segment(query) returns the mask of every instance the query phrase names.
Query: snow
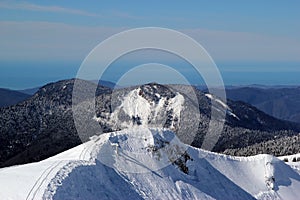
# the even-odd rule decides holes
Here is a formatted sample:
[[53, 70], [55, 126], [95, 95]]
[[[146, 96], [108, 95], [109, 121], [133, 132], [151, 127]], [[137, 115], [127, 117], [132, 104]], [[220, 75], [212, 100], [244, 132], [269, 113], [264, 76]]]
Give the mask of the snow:
[[[168, 108], [173, 110], [174, 117], [175, 115], [178, 119], [179, 122], [180, 118], [180, 113], [182, 109], [184, 102], [184, 98], [181, 94], [177, 93], [177, 95], [173, 98], [170, 100], [170, 108]], [[174, 127], [174, 120], [172, 123], [172, 127]]]
[[228, 105], [224, 103], [224, 102], [219, 99], [213, 97], [213, 95], [207, 93], [206, 95], [205, 93], [205, 96], [212, 100], [213, 100], [221, 105], [223, 108], [228, 109], [229, 109]]
[[[219, 99], [215, 98], [212, 94], [206, 93], [208, 94], [205, 94], [206, 97], [214, 101], [223, 107], [223, 109], [226, 109], [226, 113], [230, 115], [238, 120], [240, 120], [238, 116], [234, 113], [233, 113], [231, 108], [225, 103]], [[219, 110], [219, 109], [214, 107], [214, 109]]]
[[[154, 94], [159, 100], [156, 102], [149, 101], [142, 96], [141, 88], [138, 88], [131, 91], [126, 95], [122, 101], [121, 105], [120, 105], [111, 113], [110, 118], [111, 118], [109, 123], [113, 125], [117, 124], [121, 125], [121, 129], [134, 127], [136, 125], [133, 120], [127, 121], [119, 119], [120, 113], [125, 113], [130, 118], [134, 117], [135, 119], [139, 118], [140, 126], [149, 127], [155, 123], [155, 127], [163, 127], [165, 122], [166, 122], [166, 118], [162, 118], [167, 116], [167, 112], [172, 112], [173, 119], [177, 118], [176, 124], [180, 122], [180, 114], [183, 107], [184, 101], [184, 97], [180, 93], [176, 93], [175, 97], [168, 99], [158, 94], [158, 93]], [[174, 120], [171, 123], [170, 128], [175, 128]], [[97, 118], [96, 115], [93, 119], [97, 121], [101, 121], [101, 118]], [[150, 119], [158, 120], [155, 122], [151, 123]]]
[[12, 167], [8, 167], [0, 169], [0, 199], [41, 199], [45, 189], [50, 181], [61, 168], [71, 160], [76, 160], [80, 159], [81, 151], [85, 148], [83, 147], [90, 144], [86, 143], [72, 149], [40, 162], [23, 165], [16, 166]]
[[[297, 162], [300, 163], [300, 153], [297, 154], [285, 156], [283, 156], [277, 157], [282, 160], [287, 159], [289, 163], [290, 162], [296, 163]], [[296, 162], [295, 162], [292, 160], [296, 160]], [[298, 158], [298, 162], [297, 160]]]
[[240, 120], [239, 117], [230, 110], [227, 110], [227, 113], [232, 116], [238, 120]]
[[[90, 141], [50, 158], [40, 162], [0, 169], [0, 199], [114, 199], [256, 199], [299, 199], [300, 183], [300, 175], [296, 170], [279, 159], [269, 155], [260, 155], [248, 157], [235, 157], [214, 153], [191, 147], [180, 142], [176, 136], [168, 129], [152, 129], [140, 127], [114, 132], [92, 137]], [[189, 170], [184, 171], [184, 167]]]
[[148, 117], [151, 111], [151, 106], [149, 102], [141, 96], [139, 95], [140, 89], [140, 88], [130, 92], [125, 98], [121, 106], [127, 115], [131, 116], [135, 116], [135, 117], [139, 116], [141, 118], [142, 124], [147, 125], [148, 121]]
[[[289, 161], [285, 163], [288, 165], [298, 173], [300, 174], [300, 153], [292, 155], [278, 157], [279, 159], [284, 161], [285, 160]], [[296, 159], [296, 163], [295, 161]]]

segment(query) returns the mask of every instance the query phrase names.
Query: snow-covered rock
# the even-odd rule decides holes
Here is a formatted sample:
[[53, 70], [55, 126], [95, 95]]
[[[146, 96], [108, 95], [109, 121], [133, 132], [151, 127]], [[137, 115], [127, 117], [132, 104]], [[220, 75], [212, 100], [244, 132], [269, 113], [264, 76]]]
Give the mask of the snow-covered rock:
[[[129, 128], [137, 125], [145, 127], [158, 127], [162, 128], [166, 126], [172, 130], [178, 129], [180, 121], [180, 116], [185, 100], [183, 96], [179, 92], [169, 95], [163, 96], [153, 90], [154, 86], [145, 86], [134, 89], [127, 94], [123, 97], [122, 97], [120, 105], [118, 105], [110, 115], [110, 119], [108, 121], [109, 124], [116, 129], [120, 129]], [[101, 122], [102, 118], [94, 117], [94, 120]]]

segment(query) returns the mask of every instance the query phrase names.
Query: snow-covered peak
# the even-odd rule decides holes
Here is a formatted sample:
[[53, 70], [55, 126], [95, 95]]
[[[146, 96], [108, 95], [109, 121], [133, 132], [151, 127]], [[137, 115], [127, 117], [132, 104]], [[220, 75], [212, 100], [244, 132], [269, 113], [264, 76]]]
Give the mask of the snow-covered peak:
[[188, 145], [181, 143], [174, 133], [166, 129], [151, 129], [139, 127], [135, 127], [127, 130], [112, 133], [106, 135], [106, 141], [102, 143], [99, 147], [95, 149], [97, 159], [107, 166], [117, 169], [118, 171], [136, 173], [145, 173], [159, 170], [171, 164], [185, 154]]
[[[135, 126], [149, 127], [168, 128], [175, 130], [179, 127], [181, 111], [182, 111], [185, 99], [180, 93], [171, 91], [167, 88], [160, 89], [155, 85], [144, 85], [130, 91], [125, 95], [122, 98], [119, 105], [116, 106], [110, 116], [109, 124], [115, 129], [120, 129], [129, 128]], [[97, 121], [101, 121], [101, 118], [95, 118]]]
[[210, 152], [184, 145], [178, 140], [173, 132], [165, 129], [149, 129], [140, 127], [136, 129], [130, 129], [105, 134], [91, 138], [91, 141], [43, 161], [36, 163], [0, 169], [0, 199], [137, 199], [298, 199], [300, 186], [300, 174], [280, 160], [269, 155], [261, 155], [249, 157], [233, 157]]

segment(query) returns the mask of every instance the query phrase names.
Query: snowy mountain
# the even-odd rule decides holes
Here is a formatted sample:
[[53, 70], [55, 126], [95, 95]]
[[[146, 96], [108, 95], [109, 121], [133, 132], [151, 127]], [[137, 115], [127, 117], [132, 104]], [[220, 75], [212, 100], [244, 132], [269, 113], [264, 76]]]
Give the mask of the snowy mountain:
[[[142, 127], [165, 128], [172, 129], [181, 141], [196, 147], [201, 147], [205, 136], [208, 131], [212, 108], [218, 111], [226, 111], [224, 128], [218, 141], [212, 151], [234, 155], [252, 155], [266, 153], [276, 155], [294, 154], [299, 152], [300, 130], [300, 125], [277, 119], [268, 115], [248, 104], [229, 100], [225, 104], [219, 98], [207, 93], [202, 92], [192, 87], [183, 85], [163, 85], [152, 83], [126, 88], [113, 89], [98, 85], [95, 102], [96, 113], [90, 113], [87, 118], [80, 120], [83, 126], [89, 127], [89, 122], [96, 122], [101, 126], [102, 131], [90, 131], [79, 138], [77, 130], [74, 124], [72, 105], [72, 95], [74, 79], [70, 79], [48, 84], [42, 87], [30, 98], [16, 105], [5, 108], [0, 108], [0, 167], [39, 161], [78, 145], [93, 135], [126, 129], [134, 125]], [[93, 83], [82, 80], [84, 91]], [[85, 99], [74, 106], [79, 109], [84, 102], [89, 100]], [[282, 143], [285, 147], [279, 149], [277, 141], [288, 141]], [[88, 116], [84, 112], [81, 116]], [[211, 102], [215, 102], [213, 108]], [[252, 151], [246, 151], [249, 147]]]
[[157, 129], [134, 126], [133, 128], [92, 137], [90, 141], [40, 162], [0, 169], [0, 199], [86, 199], [193, 199], [299, 199], [300, 183], [300, 175], [298, 171], [279, 159], [269, 155], [260, 155], [248, 157], [235, 157], [209, 152], [183, 144], [172, 131], [165, 129]]

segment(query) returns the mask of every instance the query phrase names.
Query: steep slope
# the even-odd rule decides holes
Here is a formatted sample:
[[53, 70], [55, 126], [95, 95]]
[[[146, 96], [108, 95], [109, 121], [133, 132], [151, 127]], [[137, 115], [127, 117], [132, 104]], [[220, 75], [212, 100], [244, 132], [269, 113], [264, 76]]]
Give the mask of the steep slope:
[[17, 104], [18, 103], [25, 100], [26, 99], [30, 97], [30, 95], [17, 91], [6, 89], [0, 88], [0, 108], [2, 107], [6, 107]]
[[[204, 137], [207, 133], [209, 123], [211, 115], [211, 108], [218, 110], [226, 110], [226, 116], [224, 129], [218, 142], [213, 150], [217, 152], [223, 152], [227, 149], [236, 148], [242, 148], [262, 142], [275, 140], [285, 137], [291, 138], [299, 135], [300, 129], [299, 124], [279, 120], [264, 113], [253, 106], [245, 103], [228, 100], [226, 105], [220, 100], [210, 94], [203, 93], [191, 87], [182, 85], [176, 85], [168, 86], [153, 83], [130, 88], [116, 90], [111, 97], [105, 96], [99, 96], [96, 102], [100, 108], [93, 119], [96, 120], [105, 127], [111, 127], [111, 130], [119, 130], [129, 127], [135, 123], [141, 126], [156, 127], [173, 128], [179, 138], [186, 143], [191, 144], [196, 147], [201, 147], [203, 142]], [[269, 153], [277, 155], [283, 155], [289, 153], [297, 153], [300, 148], [295, 148], [293, 152], [281, 151], [271, 151], [273, 146], [267, 146], [259, 153]], [[216, 107], [212, 106], [212, 101], [217, 102]], [[115, 106], [107, 107], [110, 101]], [[197, 97], [190, 98], [192, 92]], [[178, 118], [178, 110], [182, 112]], [[290, 145], [292, 145], [294, 140], [290, 140]], [[179, 105], [174, 105], [175, 101]], [[174, 108], [178, 108], [177, 112]]]
[[[88, 128], [91, 121], [101, 124], [102, 130], [86, 131], [84, 135], [78, 135], [74, 125], [72, 107], [72, 95], [74, 80], [66, 80], [49, 84], [43, 87], [33, 96], [27, 100], [14, 106], [0, 109], [0, 166], [7, 166], [41, 160], [75, 146], [96, 134], [129, 128], [134, 125], [145, 127], [155, 127], [172, 129], [182, 141], [195, 147], [201, 147], [208, 130], [211, 113], [212, 102], [216, 102], [212, 108], [218, 111], [222, 110], [227, 112], [224, 129], [213, 151], [224, 152], [228, 149], [235, 149], [227, 152], [238, 155], [244, 155], [242, 151], [235, 151], [256, 144], [286, 137], [290, 138], [299, 135], [300, 129], [298, 124], [282, 121], [268, 115], [248, 104], [240, 102], [228, 101], [226, 105], [216, 97], [200, 92], [192, 87], [181, 85], [162, 85], [153, 83], [127, 88], [118, 89], [113, 91], [108, 87], [99, 86], [96, 95], [96, 114], [82, 110], [82, 119], [78, 121], [84, 127]], [[275, 151], [272, 143], [267, 144], [258, 153], [268, 153], [276, 155], [282, 155], [299, 152], [299, 146], [290, 151]], [[81, 106], [86, 102], [93, 104], [90, 99], [84, 99], [74, 107], [80, 110]], [[88, 86], [93, 83], [83, 81], [82, 90], [87, 90]], [[289, 140], [289, 145], [295, 145], [294, 140]], [[193, 93], [194, 99], [189, 95]], [[254, 150], [250, 155], [255, 155]]]
[[36, 163], [0, 169], [0, 199], [112, 199], [287, 199], [291, 200], [298, 199], [300, 186], [300, 174], [282, 161], [269, 155], [261, 155], [249, 157], [233, 157], [204, 151], [181, 143], [174, 133], [166, 129], [152, 129], [133, 127], [135, 128], [105, 134], [95, 137], [90, 141], [46, 160]]

